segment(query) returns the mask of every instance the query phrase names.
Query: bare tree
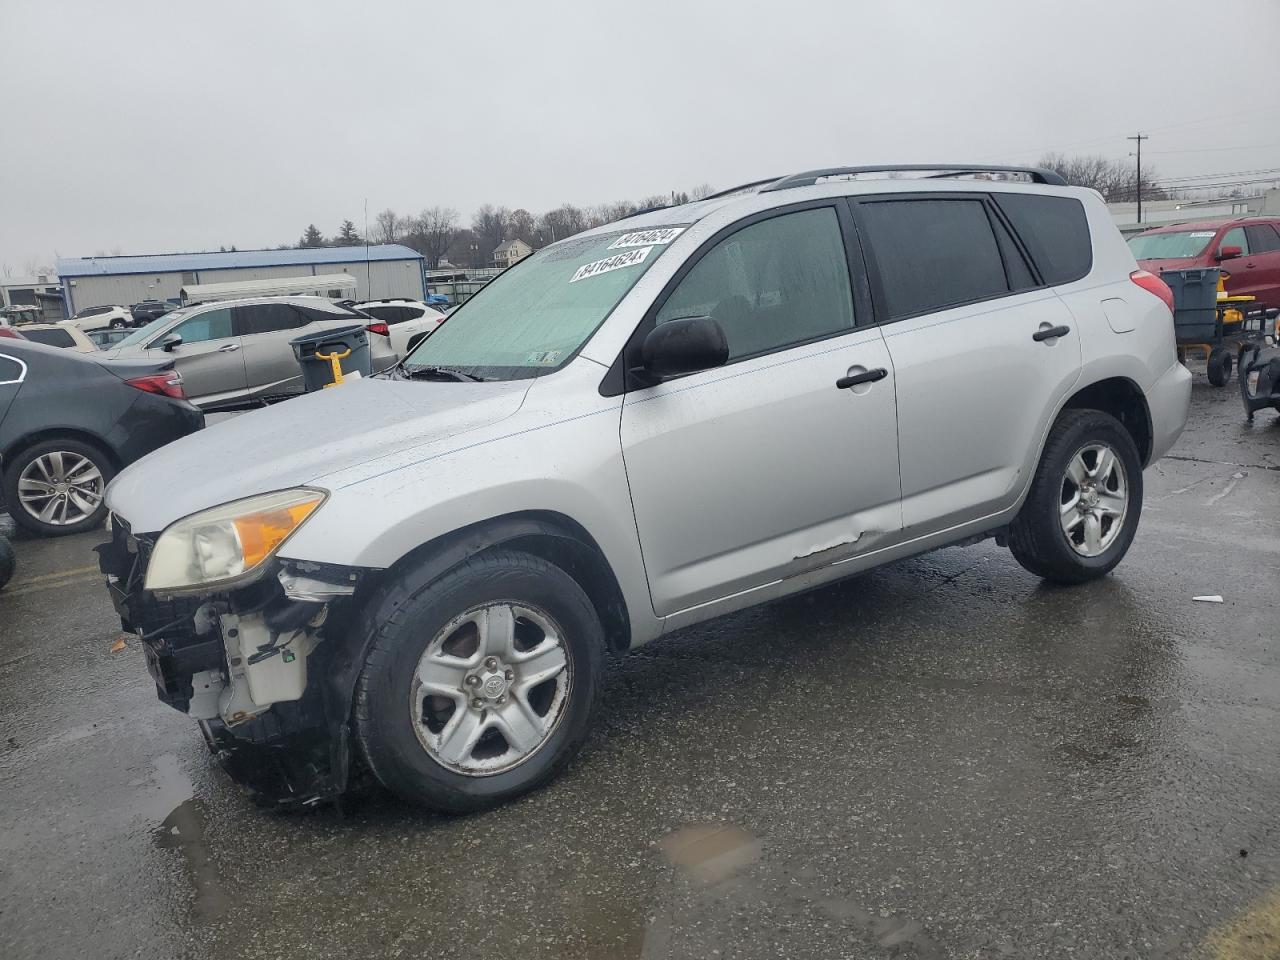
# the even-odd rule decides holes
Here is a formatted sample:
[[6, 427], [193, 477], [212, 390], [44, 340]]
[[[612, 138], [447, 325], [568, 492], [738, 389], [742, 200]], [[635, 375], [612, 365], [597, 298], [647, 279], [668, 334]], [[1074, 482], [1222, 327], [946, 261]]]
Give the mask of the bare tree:
[[703, 183], [694, 187], [689, 191], [689, 195], [692, 200], [696, 201], [704, 199], [711, 195], [714, 191], [713, 187], [707, 183]]
[[[1125, 160], [1111, 159], [1098, 155], [1067, 156], [1050, 152], [1039, 159], [1037, 166], [1056, 172], [1070, 184], [1095, 189], [1110, 203], [1136, 200], [1138, 183], [1136, 165]], [[1144, 167], [1142, 174], [1142, 196], [1146, 199], [1167, 199], [1171, 194], [1158, 183], [1158, 175], [1154, 168]]]
[[507, 208], [487, 204], [478, 209], [472, 219], [472, 230], [476, 240], [481, 246], [481, 252], [486, 264], [493, 259], [493, 251], [508, 238], [508, 229], [511, 213]]
[[423, 254], [429, 269], [436, 269], [441, 259], [445, 257], [458, 232], [459, 215], [456, 209], [436, 206], [423, 210], [419, 216], [413, 220], [413, 227], [405, 239], [416, 249]]
[[507, 239], [518, 238], [535, 247], [536, 229], [536, 219], [527, 209], [518, 208], [510, 213], [507, 224]]
[[397, 243], [403, 234], [404, 221], [391, 209], [387, 208], [376, 215], [374, 226], [370, 232], [370, 239], [372, 243]]
[[580, 232], [589, 226], [587, 218], [583, 210], [567, 203], [544, 214], [538, 223], [538, 229], [544, 244], [556, 241]]

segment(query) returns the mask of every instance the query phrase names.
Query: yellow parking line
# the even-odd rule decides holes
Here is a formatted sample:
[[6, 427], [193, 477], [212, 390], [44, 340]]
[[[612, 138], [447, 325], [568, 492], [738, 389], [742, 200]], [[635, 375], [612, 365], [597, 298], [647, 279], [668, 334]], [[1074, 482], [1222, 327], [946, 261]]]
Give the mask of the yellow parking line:
[[1273, 960], [1280, 955], [1280, 890], [1272, 890], [1236, 917], [1211, 931], [1205, 943], [1208, 955], [1215, 960]]
[[44, 582], [78, 576], [92, 572], [99, 573], [99, 568], [96, 564], [30, 577], [25, 579], [12, 581], [11, 588], [16, 589]]

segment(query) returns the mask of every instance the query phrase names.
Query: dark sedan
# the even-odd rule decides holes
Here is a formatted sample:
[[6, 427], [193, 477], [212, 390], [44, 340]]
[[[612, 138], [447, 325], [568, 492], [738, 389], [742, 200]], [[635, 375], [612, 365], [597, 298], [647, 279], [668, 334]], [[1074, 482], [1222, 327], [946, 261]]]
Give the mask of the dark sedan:
[[4, 502], [15, 522], [29, 532], [49, 536], [80, 532], [101, 523], [106, 511], [102, 496], [107, 484], [120, 469], [169, 442], [203, 428], [203, 412], [185, 400], [180, 374], [172, 368], [172, 362], [116, 361], [7, 338], [0, 341], [0, 465]]

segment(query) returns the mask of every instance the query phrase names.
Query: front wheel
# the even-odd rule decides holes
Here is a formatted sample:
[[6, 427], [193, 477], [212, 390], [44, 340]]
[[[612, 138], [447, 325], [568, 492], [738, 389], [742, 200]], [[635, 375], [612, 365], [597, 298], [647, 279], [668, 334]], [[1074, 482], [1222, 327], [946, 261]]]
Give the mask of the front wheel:
[[1075, 584], [1104, 576], [1118, 564], [1132, 543], [1141, 513], [1143, 490], [1142, 468], [1134, 441], [1119, 420], [1099, 410], [1065, 410], [1052, 429], [1027, 498], [1010, 528], [1009, 545], [1016, 560], [1028, 571], [1054, 583]]
[[383, 595], [391, 599], [371, 601], [372, 644], [357, 686], [354, 714], [357, 739], [372, 771], [384, 785], [401, 796], [446, 813], [466, 813], [493, 806], [548, 782], [570, 761], [585, 740], [600, 691], [605, 644], [600, 618], [580, 586], [563, 570], [538, 557], [497, 549], [471, 559], [430, 583], [412, 585], [412, 571]]

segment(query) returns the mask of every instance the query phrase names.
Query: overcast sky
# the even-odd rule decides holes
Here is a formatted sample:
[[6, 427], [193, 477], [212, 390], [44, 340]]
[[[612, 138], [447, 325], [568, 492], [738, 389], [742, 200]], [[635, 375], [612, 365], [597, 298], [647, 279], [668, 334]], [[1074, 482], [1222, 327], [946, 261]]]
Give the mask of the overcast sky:
[[717, 187], [836, 163], [1033, 160], [1046, 149], [1125, 157], [1138, 130], [1151, 135], [1143, 151], [1165, 176], [1280, 168], [1280, 65], [1269, 48], [1280, 39], [1280, 0], [1051, 2], [790, 0], [775, 2], [493, 0], [483, 3], [188, 0], [1, 0], [5, 120], [0, 159], [0, 264], [19, 276], [29, 262], [117, 250], [132, 254], [294, 243], [310, 221], [331, 235], [344, 217], [358, 224], [388, 205], [405, 214], [435, 204], [457, 207], [466, 216], [485, 201], [541, 212], [565, 201], [583, 205], [711, 184]]

